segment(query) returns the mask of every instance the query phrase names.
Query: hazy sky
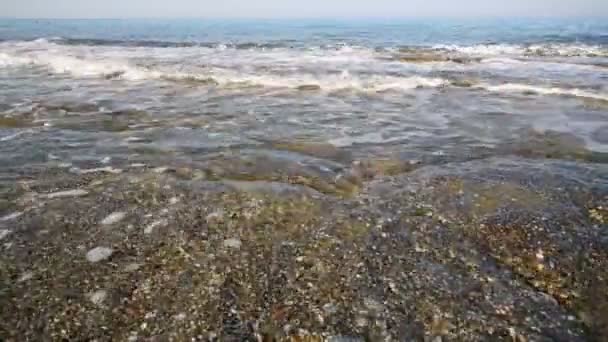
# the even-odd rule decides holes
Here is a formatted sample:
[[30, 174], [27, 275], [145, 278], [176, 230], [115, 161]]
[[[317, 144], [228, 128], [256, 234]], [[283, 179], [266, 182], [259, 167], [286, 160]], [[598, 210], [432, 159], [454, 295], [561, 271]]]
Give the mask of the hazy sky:
[[288, 17], [406, 17], [431, 16], [608, 16], [608, 0], [0, 0], [0, 17], [82, 17], [91, 18], [102, 17], [106, 18], [123, 17], [260, 17], [265, 18]]

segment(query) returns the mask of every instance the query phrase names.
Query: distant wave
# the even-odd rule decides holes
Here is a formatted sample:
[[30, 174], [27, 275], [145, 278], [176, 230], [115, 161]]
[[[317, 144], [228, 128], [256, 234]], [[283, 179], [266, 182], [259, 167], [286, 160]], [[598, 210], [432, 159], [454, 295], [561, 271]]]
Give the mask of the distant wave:
[[93, 60], [83, 59], [67, 56], [61, 56], [45, 53], [34, 56], [15, 56], [0, 52], [0, 66], [33, 66], [46, 67], [56, 73], [68, 73], [77, 77], [99, 77], [109, 79], [121, 79], [135, 81], [151, 79], [198, 82], [229, 87], [233, 86], [242, 87], [259, 86], [283, 88], [292, 88], [302, 90], [313, 90], [317, 89], [331, 91], [350, 89], [366, 91], [383, 91], [393, 89], [407, 90], [422, 87], [436, 87], [447, 85], [448, 81], [438, 78], [429, 78], [418, 76], [405, 77], [389, 76], [362, 76], [352, 75], [347, 72], [335, 75], [327, 75], [320, 77], [307, 74], [280, 75], [270, 74], [249, 74], [226, 70], [212, 70], [208, 73], [195, 73], [171, 72], [133, 66], [125, 62], [104, 60]]
[[[577, 42], [553, 42], [549, 43], [525, 44], [485, 44], [465, 45], [441, 44], [426, 46], [421, 45], [407, 46], [386, 46], [368, 47], [367, 49], [378, 52], [390, 52], [403, 51], [415, 53], [444, 53], [449, 52], [472, 56], [502, 56], [506, 55], [533, 56], [576, 57], [608, 57], [608, 43], [592, 44]], [[71, 46], [93, 46], [126, 47], [173, 48], [184, 48], [197, 47], [221, 49], [251, 50], [256, 49], [317, 49], [326, 50], [347, 49], [352, 46], [346, 43], [315, 45], [306, 44], [291, 39], [257, 42], [233, 42], [175, 41], [151, 40], [109, 39], [49, 37], [23, 41], [27, 42], [48, 43]], [[6, 39], [0, 42], [11, 42]]]
[[477, 56], [534, 56], [567, 57], [608, 57], [608, 47], [601, 45], [571, 44], [559, 43], [557, 44], [540, 44], [522, 45], [500, 44], [482, 44], [466, 46], [458, 45], [436, 45], [432, 48], [438, 51], [455, 52], [468, 55]]
[[171, 48], [196, 47], [219, 48], [250, 49], [267, 49], [288, 47], [293, 46], [294, 41], [284, 41], [257, 43], [253, 42], [226, 43], [212, 42], [165, 41], [151, 40], [122, 40], [100, 39], [60, 38], [51, 40], [52, 42], [65, 45], [77, 45], [100, 46], [133, 47]]
[[546, 95], [560, 95], [578, 97], [604, 101], [608, 101], [608, 94], [596, 93], [581, 89], [575, 88], [546, 87], [525, 84], [509, 83], [496, 85], [484, 84], [480, 84], [473, 86], [476, 88], [480, 88], [490, 92], [505, 93], [515, 92], [520, 93], [528, 93]]
[[42, 67], [58, 74], [69, 74], [76, 77], [91, 77], [134, 81], [153, 80], [162, 80], [178, 82], [197, 82], [204, 84], [230, 88], [256, 87], [285, 88], [306, 91], [322, 90], [327, 91], [349, 90], [377, 92], [392, 90], [412, 90], [418, 88], [455, 87], [469, 87], [499, 93], [530, 93], [544, 95], [556, 95], [571, 96], [608, 101], [608, 94], [575, 88], [559, 87], [548, 87], [535, 85], [514, 83], [495, 84], [478, 81], [460, 81], [437, 77], [430, 77], [414, 75], [407, 76], [380, 74], [361, 74], [348, 72], [315, 74], [302, 72], [296, 69], [289, 73], [260, 72], [253, 69], [244, 71], [242, 70], [211, 67], [195, 69], [189, 72], [176, 70], [170, 66], [165, 68], [148, 67], [132, 65], [127, 60], [89, 57], [80, 58], [43, 51], [18, 55], [0, 52], [0, 67], [29, 66]]
[[[41, 43], [49, 43], [70, 46], [97, 46], [120, 47], [138, 47], [161, 48], [178, 48], [199, 47], [224, 49], [229, 48], [242, 50], [257, 49], [289, 48], [302, 45], [295, 40], [282, 40], [263, 42], [207, 42], [185, 41], [142, 40], [116, 39], [79, 38], [49, 37], [47, 38], [41, 38], [30, 40], [14, 41], [3, 39], [0, 42], [9, 42], [16, 43], [21, 42], [26, 43], [30, 42]], [[338, 48], [342, 45], [338, 44], [334, 46], [326, 46], [329, 48]]]

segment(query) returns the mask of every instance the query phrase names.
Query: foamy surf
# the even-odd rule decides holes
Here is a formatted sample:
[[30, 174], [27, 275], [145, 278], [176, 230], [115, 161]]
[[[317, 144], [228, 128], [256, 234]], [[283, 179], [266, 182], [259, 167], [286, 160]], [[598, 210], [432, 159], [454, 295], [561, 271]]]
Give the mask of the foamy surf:
[[492, 85], [486, 84], [480, 84], [473, 86], [476, 88], [483, 89], [487, 91], [499, 93], [524, 93], [547, 95], [568, 96], [585, 98], [603, 101], [608, 101], [608, 94], [600, 93], [596, 93], [576, 88], [569, 89], [557, 87], [546, 87], [524, 84], [505, 83], [507, 84]]
[[228, 87], [249, 87], [253, 86], [312, 90], [316, 89], [330, 91], [344, 90], [348, 89], [366, 91], [410, 90], [422, 87], [438, 87], [448, 85], [449, 81], [439, 78], [433, 78], [418, 76], [402, 77], [379, 75], [357, 75], [344, 71], [338, 74], [331, 75], [315, 75], [294, 73], [285, 75], [267, 74], [250, 74], [222, 68], [208, 68], [206, 73], [189, 73], [169, 70], [158, 70], [133, 66], [125, 62], [107, 59], [103, 60], [97, 60], [55, 55], [46, 53], [32, 55], [25, 57], [1, 53], [0, 58], [0, 66], [8, 67], [31, 66], [45, 67], [55, 73], [72, 75], [76, 77], [93, 77], [119, 79], [132, 81], [151, 80], [192, 81]]
[[530, 56], [563, 57], [608, 57], [608, 48], [604, 46], [598, 45], [570, 44], [531, 44], [527, 45], [523, 44], [488, 44], [466, 45], [449, 45], [441, 44], [432, 46], [434, 50], [441, 51], [456, 52], [474, 56], [502, 56], [506, 55], [513, 56]]

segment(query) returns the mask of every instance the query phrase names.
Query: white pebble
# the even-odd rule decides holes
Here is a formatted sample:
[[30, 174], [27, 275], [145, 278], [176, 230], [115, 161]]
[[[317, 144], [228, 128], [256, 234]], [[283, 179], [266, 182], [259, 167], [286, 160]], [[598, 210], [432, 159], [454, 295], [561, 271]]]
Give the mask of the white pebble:
[[104, 157], [101, 161], [102, 164], [106, 164], [110, 163], [111, 159], [111, 157], [107, 156], [108, 157]]
[[74, 171], [77, 173], [82, 174], [86, 174], [100, 172], [104, 172], [114, 174], [119, 174], [123, 171], [121, 169], [117, 169], [110, 167], [112, 166], [108, 166], [106, 167], [97, 168], [89, 169], [78, 169]]
[[5, 229], [1, 229], [0, 232], [0, 240], [4, 239], [7, 236], [12, 232], [10, 231]]
[[18, 280], [19, 283], [27, 281], [33, 278], [34, 274], [33, 272], [29, 271], [27, 271], [22, 274]]
[[86, 256], [87, 260], [90, 262], [95, 263], [104, 260], [108, 258], [113, 254], [113, 250], [111, 248], [105, 247], [96, 247], [88, 252]]
[[15, 212], [10, 214], [9, 214], [0, 218], [0, 221], [4, 221], [13, 220], [19, 217], [24, 213], [22, 212]]
[[59, 191], [61, 192], [50, 193], [45, 196], [50, 199], [57, 198], [68, 197], [72, 197], [83, 196], [88, 194], [88, 191], [81, 189], [73, 189], [75, 190]]
[[105, 217], [101, 222], [102, 225], [111, 225], [119, 222], [125, 218], [126, 214], [125, 212], [115, 212]]
[[107, 292], [104, 290], [99, 290], [89, 294], [89, 299], [93, 304], [97, 305], [101, 305], [105, 299], [107, 295]]
[[128, 273], [133, 272], [137, 270], [141, 267], [141, 264], [137, 263], [131, 263], [126, 266], [125, 265], [124, 272]]
[[541, 261], [544, 260], [544, 254], [542, 250], [543, 249], [539, 249], [536, 254], [536, 258]]
[[241, 245], [242, 244], [240, 239], [234, 238], [230, 238], [232, 239], [226, 239], [223, 244], [225, 248], [226, 247], [229, 248], [240, 249]]
[[150, 224], [144, 228], [144, 234], [151, 234], [156, 227], [163, 226], [169, 223], [168, 222], [166, 219], [161, 219], [156, 221], [155, 221]]
[[153, 168], [153, 172], [160, 174], [165, 173], [167, 170], [168, 172], [168, 167], [158, 167], [154, 169]]

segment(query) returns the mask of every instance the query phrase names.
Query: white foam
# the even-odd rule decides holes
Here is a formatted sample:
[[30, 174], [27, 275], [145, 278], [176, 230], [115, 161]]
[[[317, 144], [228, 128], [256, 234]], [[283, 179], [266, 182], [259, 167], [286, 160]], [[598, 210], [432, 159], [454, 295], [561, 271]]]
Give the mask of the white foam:
[[523, 93], [528, 92], [546, 95], [560, 95], [580, 97], [598, 100], [608, 101], [608, 94], [590, 92], [576, 88], [569, 89], [556, 87], [545, 87], [525, 84], [509, 83], [497, 85], [480, 84], [474, 87], [483, 89], [492, 92], [506, 93], [515, 92]]
[[434, 49], [439, 50], [454, 52], [477, 56], [531, 55], [546, 56], [560, 56], [564, 57], [577, 56], [597, 56], [604, 57], [608, 56], [608, 48], [597, 45], [567, 44], [540, 44], [527, 46], [514, 44], [479, 44], [466, 46], [460, 45], [437, 45], [433, 46]]
[[0, 137], [0, 141], [5, 142], [5, 141], [9, 141], [19, 137], [22, 135], [32, 132], [32, 130], [27, 129], [29, 130], [24, 130], [2, 137]]
[[375, 75], [369, 76], [361, 76], [344, 71], [340, 74], [321, 75], [319, 76], [308, 73], [295, 73], [283, 75], [272, 73], [260, 73], [255, 70], [251, 72], [221, 68], [209, 68], [206, 73], [198, 72], [182, 72], [169, 69], [167, 70], [135, 67], [121, 60], [112, 60], [86, 59], [67, 56], [60, 56], [47, 53], [39, 53], [26, 57], [12, 56], [5, 54], [0, 55], [0, 65], [29, 65], [44, 66], [56, 73], [68, 73], [78, 77], [112, 77], [135, 81], [152, 79], [203, 81], [213, 80], [221, 86], [226, 87], [260, 86], [264, 87], [297, 88], [303, 86], [317, 86], [323, 90], [331, 91], [349, 89], [368, 91], [381, 91], [393, 89], [409, 90], [421, 87], [438, 87], [448, 84], [448, 80], [418, 76], [404, 77]]

